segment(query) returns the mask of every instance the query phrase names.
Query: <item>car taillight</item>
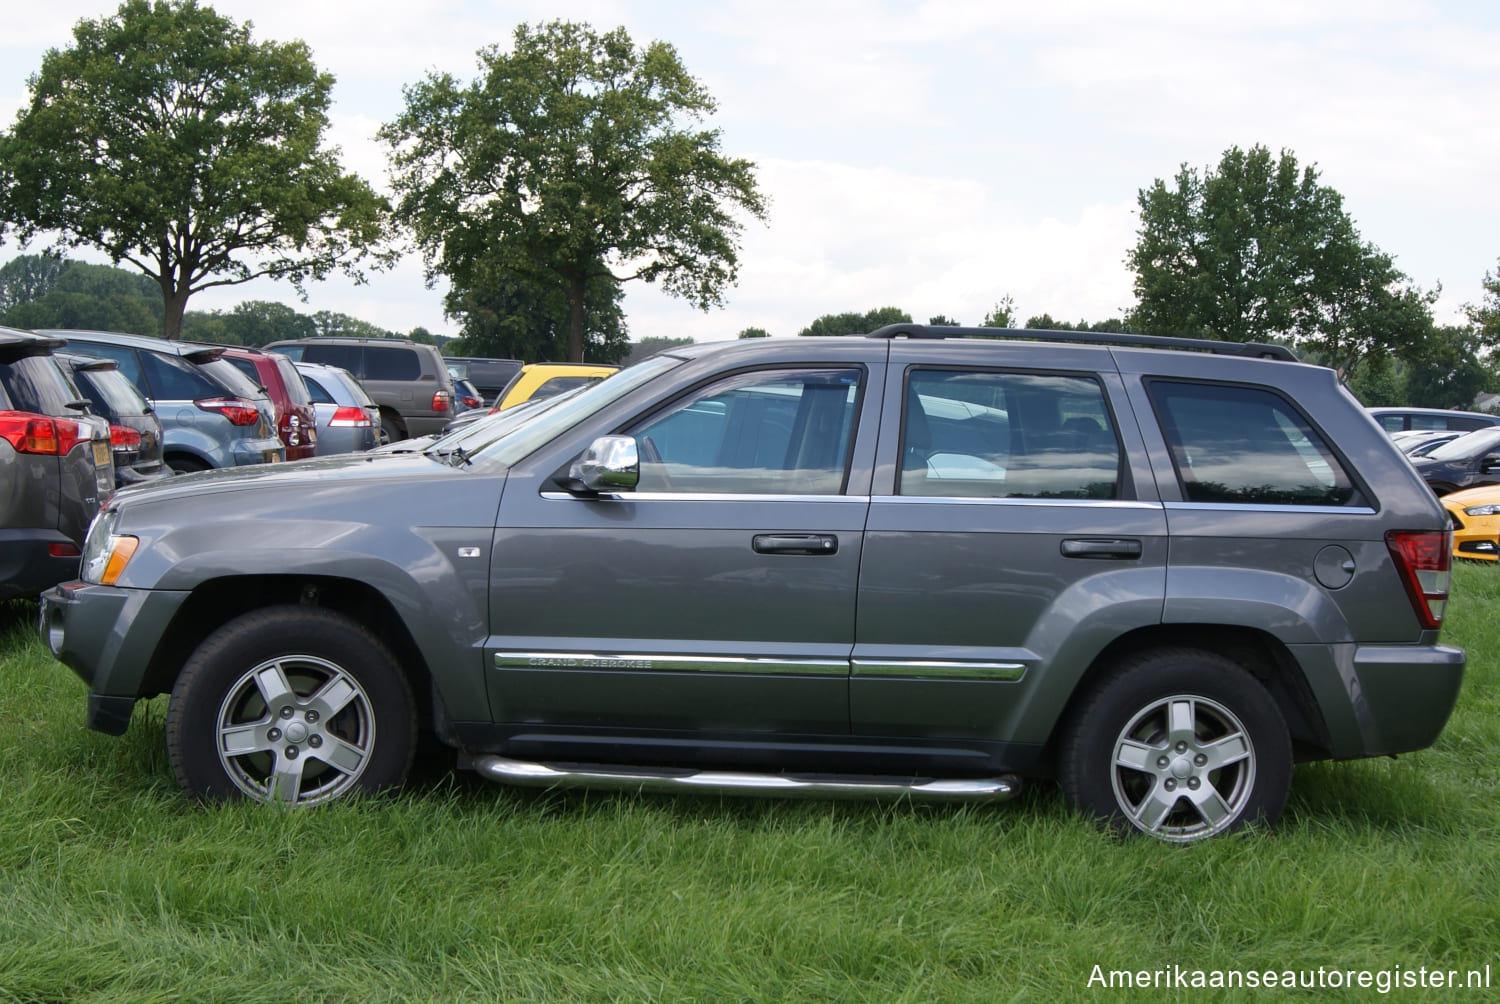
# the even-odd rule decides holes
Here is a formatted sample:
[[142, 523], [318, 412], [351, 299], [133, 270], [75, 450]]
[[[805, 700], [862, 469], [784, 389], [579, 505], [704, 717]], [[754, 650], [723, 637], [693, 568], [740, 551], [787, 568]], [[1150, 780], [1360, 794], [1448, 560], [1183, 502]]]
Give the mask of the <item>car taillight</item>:
[[6, 411], [0, 413], [0, 437], [8, 441], [18, 453], [64, 456], [78, 443], [89, 438], [87, 428], [78, 422], [47, 417], [25, 412]]
[[1423, 628], [1435, 629], [1441, 626], [1451, 583], [1451, 531], [1389, 531], [1386, 536], [1386, 542]]
[[142, 437], [139, 431], [127, 427], [111, 424], [110, 429], [110, 441], [112, 449], [117, 452], [125, 452], [138, 451], [142, 443]]
[[344, 406], [337, 409], [332, 416], [329, 423], [330, 427], [348, 428], [369, 427], [373, 424], [369, 414], [364, 409], [357, 407]]
[[235, 426], [252, 426], [260, 420], [260, 412], [254, 403], [245, 399], [225, 397], [226, 398], [203, 399], [194, 401], [194, 405], [204, 411], [217, 412], [223, 415]]
[[448, 392], [440, 390], [434, 393], [431, 404], [431, 410], [435, 412], [444, 412], [449, 410], [450, 396]]
[[464, 396], [460, 399], [467, 409], [475, 409], [479, 408], [482, 402], [477, 398], [470, 396]]

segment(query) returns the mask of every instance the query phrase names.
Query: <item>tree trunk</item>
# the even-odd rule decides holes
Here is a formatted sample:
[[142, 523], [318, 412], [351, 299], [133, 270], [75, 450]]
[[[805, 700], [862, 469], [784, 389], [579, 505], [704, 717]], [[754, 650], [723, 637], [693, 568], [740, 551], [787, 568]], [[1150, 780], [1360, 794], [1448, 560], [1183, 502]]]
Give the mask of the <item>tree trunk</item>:
[[568, 362], [583, 362], [584, 336], [584, 297], [587, 281], [586, 277], [575, 276], [569, 280], [568, 287], [569, 320], [568, 327]]
[[189, 293], [181, 288], [169, 292], [164, 289], [164, 311], [163, 336], [169, 340], [176, 340], [180, 339], [185, 308]]

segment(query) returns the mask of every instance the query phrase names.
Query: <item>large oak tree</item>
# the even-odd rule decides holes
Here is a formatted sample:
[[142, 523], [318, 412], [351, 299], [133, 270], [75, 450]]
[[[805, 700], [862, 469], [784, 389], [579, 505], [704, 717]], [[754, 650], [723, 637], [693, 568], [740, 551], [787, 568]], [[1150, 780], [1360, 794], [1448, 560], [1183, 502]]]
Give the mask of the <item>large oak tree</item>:
[[1243, 341], [1282, 340], [1317, 354], [1328, 364], [1351, 371], [1375, 352], [1422, 352], [1434, 329], [1430, 309], [1435, 295], [1417, 290], [1384, 252], [1362, 240], [1337, 191], [1320, 183], [1315, 167], [1300, 168], [1289, 151], [1275, 157], [1262, 145], [1243, 152], [1236, 146], [1225, 153], [1217, 168], [1200, 173], [1184, 165], [1170, 185], [1159, 179], [1139, 193], [1140, 225], [1137, 244], [1126, 259], [1136, 272], [1134, 326], [1144, 332]]
[[373, 254], [378, 264], [391, 256], [383, 242], [390, 208], [365, 181], [340, 169], [338, 149], [323, 146], [333, 77], [317, 70], [304, 43], [252, 42], [250, 29], [190, 0], [126, 0], [114, 15], [76, 23], [70, 48], [49, 50], [29, 84], [32, 97], [9, 132], [0, 134], [0, 233], [12, 228], [24, 243], [47, 234], [55, 249], [93, 247], [140, 270], [159, 285], [165, 304], [164, 335], [177, 338], [188, 297], [203, 288], [242, 283], [261, 276], [290, 280], [298, 290], [338, 268], [360, 280], [359, 264]]
[[719, 132], [699, 125], [716, 107], [708, 92], [686, 70], [673, 47], [658, 40], [638, 49], [623, 28], [600, 34], [585, 25], [556, 22], [516, 28], [510, 52], [492, 46], [479, 51], [480, 78], [464, 85], [448, 73], [435, 73], [405, 90], [406, 111], [380, 131], [391, 152], [397, 217], [411, 228], [426, 259], [430, 279], [445, 274], [460, 291], [481, 290], [485, 277], [505, 270], [536, 288], [556, 287], [568, 303], [567, 358], [578, 362], [583, 357], [587, 298], [591, 283], [645, 280], [703, 309], [720, 304], [738, 272], [738, 241], [746, 218], [763, 219], [767, 210], [749, 161], [721, 154]]

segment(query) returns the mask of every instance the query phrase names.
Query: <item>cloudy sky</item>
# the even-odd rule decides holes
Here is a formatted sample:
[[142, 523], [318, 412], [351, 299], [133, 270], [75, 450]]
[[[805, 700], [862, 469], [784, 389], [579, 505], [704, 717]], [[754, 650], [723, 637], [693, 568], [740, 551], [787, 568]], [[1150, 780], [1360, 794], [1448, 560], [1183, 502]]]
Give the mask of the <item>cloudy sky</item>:
[[[1233, 145], [1287, 149], [1341, 194], [1361, 233], [1425, 289], [1442, 284], [1438, 320], [1455, 321], [1500, 256], [1500, 3], [1397, 0], [1237, 0], [1166, 2], [1123, 0], [868, 2], [833, 0], [514, 2], [471, 0], [215, 0], [220, 13], [253, 23], [256, 39], [305, 40], [319, 67], [335, 75], [332, 139], [350, 168], [384, 189], [386, 164], [373, 132], [402, 109], [402, 87], [437, 69], [472, 80], [479, 47], [508, 44], [515, 24], [562, 18], [627, 29], [636, 41], [667, 40], [716, 99], [724, 153], [753, 159], [771, 203], [769, 221], [745, 230], [740, 280], [723, 310], [700, 313], [651, 286], [628, 284], [625, 305], [632, 337], [729, 338], [748, 325], [791, 335], [822, 314], [897, 305], [920, 321], [939, 313], [975, 324], [1004, 296], [1012, 296], [1020, 319], [1043, 312], [1071, 320], [1113, 317], [1132, 306], [1131, 275], [1122, 262], [1135, 239], [1137, 192], [1186, 164], [1202, 172]], [[282, 299], [303, 311], [339, 310], [392, 330], [456, 331], [414, 259], [362, 287], [335, 280], [313, 287], [305, 305], [286, 284], [260, 283], [198, 294], [188, 309], [227, 309], [242, 299]], [[52, 1], [11, 6], [0, 42], [0, 119], [7, 127], [28, 99], [26, 82], [48, 48], [69, 46], [73, 23], [113, 12], [112, 2]], [[0, 261], [21, 252], [0, 245]]]

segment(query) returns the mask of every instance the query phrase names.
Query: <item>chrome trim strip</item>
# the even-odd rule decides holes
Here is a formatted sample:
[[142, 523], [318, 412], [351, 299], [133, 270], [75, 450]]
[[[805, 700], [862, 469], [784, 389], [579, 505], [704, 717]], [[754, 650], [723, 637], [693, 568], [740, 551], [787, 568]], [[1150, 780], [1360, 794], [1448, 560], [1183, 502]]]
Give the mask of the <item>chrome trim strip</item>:
[[570, 652], [527, 652], [503, 651], [494, 654], [494, 668], [499, 669], [538, 669], [571, 671], [626, 670], [653, 672], [701, 672], [756, 674], [845, 675], [849, 673], [849, 661], [838, 659], [799, 659], [699, 656], [687, 657], [656, 654], [611, 654]]
[[1293, 513], [1315, 515], [1375, 515], [1377, 511], [1369, 507], [1279, 505], [1240, 503], [1215, 503], [1169, 502], [1164, 505], [1170, 511], [1244, 512], [1267, 513]]
[[939, 778], [902, 782], [879, 779], [799, 777], [786, 774], [697, 770], [677, 771], [652, 769], [648, 767], [621, 766], [618, 770], [573, 768], [522, 761], [496, 755], [481, 755], [473, 759], [473, 768], [491, 781], [547, 789], [579, 788], [612, 789], [645, 792], [687, 791], [831, 798], [910, 798], [923, 801], [1002, 801], [1017, 795], [1022, 787], [1019, 778], [1010, 774], [985, 778]]
[[867, 659], [854, 659], [852, 672], [856, 676], [908, 677], [946, 679], [1018, 681], [1024, 677], [1027, 667], [1024, 663], [1008, 662], [961, 662], [925, 660]]
[[705, 502], [724, 501], [845, 503], [867, 505], [871, 497], [839, 494], [813, 495], [797, 495], [742, 493], [681, 493], [659, 492], [624, 492], [604, 493], [594, 496], [581, 496], [562, 491], [545, 490], [539, 493], [543, 499], [552, 501], [567, 500], [577, 501], [581, 499], [616, 501], [688, 501]]
[[1066, 499], [953, 496], [926, 496], [892, 495], [875, 497], [873, 501], [883, 504], [892, 503], [905, 505], [958, 504], [1057, 508], [1062, 507], [1074, 507], [1141, 510], [1160, 510], [1163, 506], [1162, 502], [1145, 500]]

